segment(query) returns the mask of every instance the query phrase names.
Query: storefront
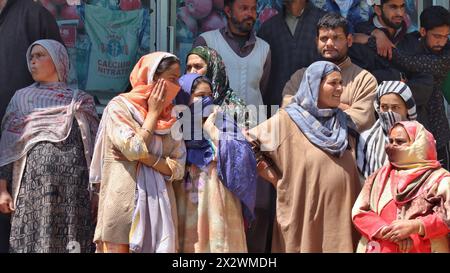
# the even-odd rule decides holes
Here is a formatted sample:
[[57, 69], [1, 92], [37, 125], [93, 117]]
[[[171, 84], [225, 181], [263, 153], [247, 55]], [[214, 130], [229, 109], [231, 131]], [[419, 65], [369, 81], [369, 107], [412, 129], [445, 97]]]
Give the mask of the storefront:
[[[202, 32], [222, 27], [227, 23], [223, 14], [223, 0], [39, 0], [57, 19], [63, 39], [69, 51], [72, 65], [71, 74], [71, 85], [87, 91], [96, 97], [98, 105], [98, 111], [101, 112], [109, 100], [118, 93], [128, 90], [128, 76], [135, 63], [144, 54], [157, 50], [173, 52], [184, 61], [187, 53], [191, 48], [193, 40]], [[441, 5], [449, 8], [449, 0], [407, 0], [408, 22], [411, 30], [418, 30], [418, 17], [423, 9], [432, 5]], [[365, 0], [355, 0], [342, 2], [341, 12], [359, 20], [366, 20], [373, 13]], [[278, 13], [282, 6], [282, 0], [258, 0], [257, 10], [259, 15], [256, 27], [272, 16]], [[324, 9], [328, 7], [330, 0], [311, 0], [315, 5]]]

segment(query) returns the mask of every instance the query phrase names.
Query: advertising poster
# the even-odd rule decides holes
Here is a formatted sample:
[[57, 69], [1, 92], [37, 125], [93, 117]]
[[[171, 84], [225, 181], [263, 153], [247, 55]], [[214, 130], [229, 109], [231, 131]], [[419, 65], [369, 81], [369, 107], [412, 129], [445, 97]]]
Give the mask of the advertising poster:
[[129, 74], [137, 59], [149, 52], [150, 28], [148, 1], [133, 0], [39, 0], [44, 7], [56, 18], [62, 38], [69, 54], [71, 66], [69, 81], [70, 87], [79, 88], [94, 94], [105, 93], [107, 100], [116, 93], [124, 92], [129, 84]]

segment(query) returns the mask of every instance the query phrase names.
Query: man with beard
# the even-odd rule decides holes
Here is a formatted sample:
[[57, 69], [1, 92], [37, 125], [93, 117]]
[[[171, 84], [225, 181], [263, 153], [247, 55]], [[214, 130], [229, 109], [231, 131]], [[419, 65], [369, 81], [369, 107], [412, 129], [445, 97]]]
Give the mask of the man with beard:
[[[421, 34], [406, 34], [405, 13], [405, 0], [370, 0], [374, 6], [376, 16], [371, 20], [372, 24], [359, 25], [360, 29], [368, 34], [373, 28], [372, 35], [367, 39], [359, 39], [357, 40], [375, 51], [367, 52], [367, 47], [357, 47], [349, 53], [354, 62], [373, 73], [379, 82], [386, 80], [403, 80], [410, 88], [417, 105], [417, 120], [432, 132], [437, 142], [438, 158], [445, 168], [449, 169], [450, 158], [448, 145], [450, 138], [450, 127], [445, 112], [442, 94], [442, 86], [445, 76], [440, 76], [435, 74], [443, 73], [448, 70], [432, 64], [433, 60], [422, 60], [418, 61], [417, 54], [435, 54], [441, 51], [446, 42], [444, 38], [447, 33], [445, 23], [439, 23], [437, 28], [429, 23], [433, 17], [444, 17], [440, 20], [445, 21], [445, 14], [441, 15], [435, 12], [430, 12], [429, 15], [421, 16]], [[416, 66], [410, 67], [402, 65], [394, 55], [394, 62], [388, 62], [392, 57], [394, 47], [403, 52], [414, 55]], [[420, 42], [416, 36], [423, 36]], [[423, 21], [423, 17], [430, 18]], [[417, 65], [422, 65], [418, 70]], [[440, 37], [435, 40], [435, 36]], [[443, 66], [446, 63], [444, 59]]]
[[372, 39], [376, 41], [379, 54], [390, 58], [392, 45], [396, 45], [403, 39], [407, 32], [407, 26], [405, 22], [406, 12], [406, 5], [405, 0], [366, 0], [371, 6], [372, 4], [375, 13], [373, 17], [369, 19], [369, 21], [361, 23], [356, 26], [356, 42], [365, 41]]
[[364, 46], [355, 46], [349, 53], [354, 63], [370, 71], [376, 77], [378, 82], [393, 80], [404, 80], [404, 74], [397, 68], [392, 66], [387, 59], [380, 58], [380, 56], [386, 57], [390, 59], [392, 55], [392, 48], [400, 43], [404, 38], [407, 32], [407, 27], [405, 22], [406, 10], [405, 0], [367, 0], [368, 3], [372, 5], [375, 12], [374, 16], [367, 22], [361, 23], [356, 26], [354, 43], [368, 45], [375, 45], [379, 56]]
[[263, 40], [257, 37], [253, 31], [253, 27], [257, 17], [256, 9], [257, 5], [256, 0], [224, 0], [224, 9], [227, 19], [227, 26], [219, 30], [215, 30], [202, 33], [194, 42], [193, 47], [200, 46], [207, 46], [216, 50], [221, 56], [225, 64], [227, 74], [230, 81], [230, 86], [247, 105], [253, 105], [257, 107], [263, 105], [262, 94], [265, 92], [269, 77], [271, 64], [271, 55], [269, 45]]
[[405, 22], [406, 12], [406, 7], [405, 0], [367, 0], [369, 4], [373, 5], [375, 15], [368, 22], [357, 25], [355, 30], [360, 33], [355, 34], [355, 43], [349, 51], [349, 55], [354, 63], [371, 72], [376, 78], [379, 83], [386, 81], [403, 81], [408, 85], [413, 94], [417, 109], [417, 120], [425, 126], [428, 130], [432, 131], [429, 122], [427, 106], [431, 96], [433, 88], [433, 77], [429, 74], [423, 73], [419, 71], [412, 73], [389, 61], [392, 57], [392, 49], [395, 45], [398, 49], [407, 46], [410, 42], [406, 38], [407, 27]]
[[[438, 151], [438, 158], [445, 169], [449, 169], [449, 153], [448, 144], [450, 140], [450, 128], [445, 112], [443, 95], [445, 79], [450, 70], [450, 46], [448, 42], [450, 33], [450, 12], [442, 6], [431, 6], [423, 11], [420, 17], [420, 31], [407, 34], [404, 39], [393, 51], [392, 62], [410, 74], [420, 72], [427, 73], [434, 78], [433, 87], [425, 107], [427, 111], [427, 120], [423, 123], [433, 134], [435, 138]], [[376, 49], [374, 45], [371, 45], [372, 49]]]
[[[377, 84], [375, 77], [367, 71], [352, 63], [351, 59], [347, 55], [349, 48], [353, 44], [352, 36], [349, 32], [349, 26], [347, 20], [340, 15], [333, 13], [329, 13], [322, 17], [317, 24], [317, 36], [316, 40], [317, 44], [317, 49], [323, 60], [333, 62], [341, 68], [343, 92], [341, 96], [341, 103], [339, 107], [349, 115], [356, 125], [359, 133], [371, 127], [375, 121], [373, 102], [375, 95]], [[287, 83], [283, 91], [283, 107], [287, 105], [291, 102], [292, 96], [296, 94], [302, 80], [304, 72], [307, 68], [302, 68], [293, 74], [291, 78]]]
[[258, 32], [258, 36], [268, 42], [271, 47], [272, 59], [271, 64], [272, 64], [270, 77], [268, 85], [268, 92], [264, 94], [263, 98], [266, 105], [280, 105], [282, 100], [282, 91], [284, 86], [294, 72], [303, 67], [306, 67], [313, 63], [319, 56], [314, 42], [316, 25], [319, 19], [326, 13], [317, 8], [309, 0], [283, 0], [283, 10], [262, 24]]

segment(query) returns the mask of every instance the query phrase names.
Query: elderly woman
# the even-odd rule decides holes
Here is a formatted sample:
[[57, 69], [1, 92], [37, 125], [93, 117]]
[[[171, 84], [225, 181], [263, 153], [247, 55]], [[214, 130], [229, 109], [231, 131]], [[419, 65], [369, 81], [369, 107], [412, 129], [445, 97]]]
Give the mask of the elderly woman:
[[419, 123], [415, 121], [403, 121], [395, 124], [389, 133], [389, 142], [385, 149], [390, 161], [368, 178], [353, 208], [352, 215], [353, 223], [363, 236], [358, 247], [358, 252], [449, 252], [448, 235], [449, 231], [450, 193], [450, 173], [441, 167], [437, 159], [436, 147], [434, 137]]
[[[69, 60], [65, 47], [55, 40], [38, 40], [31, 45], [27, 52], [28, 67], [36, 83], [16, 92], [8, 106], [2, 125], [2, 135], [0, 143], [0, 212], [5, 213], [13, 212], [10, 242], [10, 252], [91, 252], [94, 225], [91, 215], [90, 197], [88, 190], [88, 169], [91, 159], [98, 121], [93, 98], [82, 91], [69, 89], [67, 83], [69, 68]], [[6, 189], [11, 188], [11, 195]]]
[[97, 245], [97, 252], [169, 252], [176, 252], [176, 206], [171, 181], [183, 179], [185, 159], [185, 146], [182, 140], [174, 140], [171, 135], [171, 129], [176, 120], [171, 114], [173, 106], [172, 101], [180, 89], [177, 82], [180, 75], [180, 67], [178, 58], [171, 54], [163, 52], [155, 52], [142, 57], [131, 72], [130, 81], [133, 88], [129, 93], [125, 93], [113, 98], [105, 108], [96, 141], [90, 176], [90, 181], [99, 191], [98, 219], [94, 239]]
[[385, 151], [385, 145], [388, 141], [388, 133], [393, 124], [398, 121], [415, 120], [417, 116], [416, 111], [416, 105], [411, 91], [405, 83], [398, 81], [384, 81], [377, 87], [377, 96], [374, 102], [374, 106], [379, 118], [371, 128], [361, 133], [358, 143], [358, 147], [356, 156], [358, 168], [365, 179], [387, 162], [387, 157]]
[[274, 181], [277, 193], [276, 206], [277, 210], [273, 233], [272, 252], [350, 252], [354, 250], [353, 230], [351, 220], [351, 208], [359, 191], [359, 181], [357, 167], [352, 153], [353, 149], [349, 144], [349, 126], [355, 127], [347, 115], [338, 108], [343, 90], [340, 69], [330, 62], [320, 61], [308, 67], [292, 104], [281, 110], [265, 122], [250, 130], [248, 136], [261, 144], [260, 148], [273, 162], [274, 166], [280, 173], [279, 179]]
[[[182, 103], [191, 109], [191, 120], [194, 126], [189, 133], [193, 138], [186, 141], [187, 153], [187, 164], [185, 180], [180, 183], [176, 183], [175, 193], [176, 191], [179, 220], [180, 250], [184, 252], [211, 252], [215, 253], [234, 252], [247, 252], [244, 219], [248, 222], [252, 221], [256, 194], [256, 161], [250, 146], [237, 128], [236, 124], [223, 112], [212, 112], [207, 110], [213, 107], [211, 85], [208, 79], [198, 74], [188, 74], [180, 78], [180, 84], [187, 99]], [[202, 129], [206, 137], [196, 136], [195, 131], [201, 133]], [[213, 123], [218, 116], [217, 126]], [[207, 119], [203, 124], [202, 119]]]

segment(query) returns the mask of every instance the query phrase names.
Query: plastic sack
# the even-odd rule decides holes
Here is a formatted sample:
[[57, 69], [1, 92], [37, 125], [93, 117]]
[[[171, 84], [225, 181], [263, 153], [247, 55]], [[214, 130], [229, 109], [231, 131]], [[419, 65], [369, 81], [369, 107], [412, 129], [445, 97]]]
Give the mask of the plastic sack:
[[84, 58], [79, 59], [78, 66], [78, 73], [80, 88], [86, 90], [101, 90], [117, 92], [122, 92], [127, 88], [129, 81], [129, 75], [138, 57], [138, 49], [142, 38], [144, 17], [146, 13], [144, 9], [129, 11], [113, 10], [99, 6], [85, 4], [82, 18], [84, 22], [85, 29], [87, 36], [83, 37], [77, 41], [77, 45], [78, 53], [83, 53]]

